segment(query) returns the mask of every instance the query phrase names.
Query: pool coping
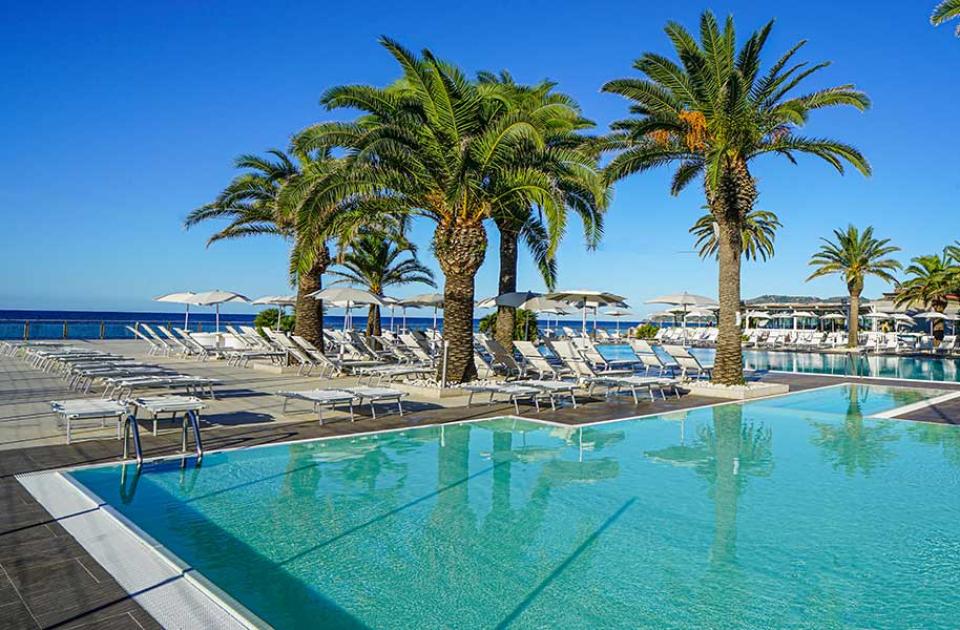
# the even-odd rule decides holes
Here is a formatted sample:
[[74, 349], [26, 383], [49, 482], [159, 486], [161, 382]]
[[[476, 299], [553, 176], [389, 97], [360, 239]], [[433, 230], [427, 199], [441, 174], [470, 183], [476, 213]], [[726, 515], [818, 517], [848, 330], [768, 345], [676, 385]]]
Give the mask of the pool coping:
[[[142, 557], [162, 562], [180, 578], [235, 620], [241, 628], [270, 628], [268, 624], [195, 568], [191, 566], [69, 474], [74, 471], [117, 466], [137, 466], [134, 462], [127, 463], [120, 461], [81, 465], [14, 475], [18, 482], [50, 513], [59, 512], [58, 506], [38, 496], [28, 484], [45, 476], [59, 479], [97, 507], [92, 511], [99, 515], [104, 525], [112, 524], [113, 528], [129, 535], [141, 545]], [[205, 455], [228, 452], [324, 441], [365, 438], [370, 436], [433, 428], [443, 430], [447, 425], [478, 424], [499, 419], [513, 419], [558, 428], [577, 430], [587, 427], [659, 417], [669, 420], [669, 416], [677, 412], [659, 411], [612, 419], [601, 420], [573, 425], [515, 414], [499, 414], [478, 418], [376, 430], [347, 435], [324, 436], [283, 442], [229, 447], [207, 451]], [[842, 387], [851, 383], [840, 382], [811, 388], [800, 391], [780, 393], [746, 400], [724, 400], [682, 409], [683, 413], [728, 405], [739, 405], [804, 393]], [[163, 626], [174, 625], [167, 611], [185, 608], [181, 600], [162, 606], [143, 602], [118, 579], [123, 589]], [[72, 532], [70, 532], [113, 577], [117, 580], [118, 568], [111, 558], [103, 558], [102, 549], [91, 549]], [[168, 461], [188, 461], [196, 456], [183, 454], [179, 455], [163, 455], [144, 459], [144, 464]], [[960, 397], [960, 390], [919, 402], [928, 407], [947, 396], [951, 398]], [[915, 403], [887, 411], [902, 415], [902, 410], [920, 404]], [[910, 384], [903, 384], [903, 379], [889, 379], [901, 382], [900, 388], [911, 389]], [[203, 624], [192, 623], [189, 627], [203, 627]], [[898, 387], [894, 385], [881, 384], [877, 387]], [[102, 540], [104, 547], [110, 547], [106, 540]]]

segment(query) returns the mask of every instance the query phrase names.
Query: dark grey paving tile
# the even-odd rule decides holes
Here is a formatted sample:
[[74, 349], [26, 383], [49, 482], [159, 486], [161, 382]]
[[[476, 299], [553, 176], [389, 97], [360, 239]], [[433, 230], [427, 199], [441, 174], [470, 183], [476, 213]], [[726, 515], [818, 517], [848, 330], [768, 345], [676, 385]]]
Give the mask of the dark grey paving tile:
[[18, 601], [0, 606], [0, 630], [36, 630], [41, 627], [21, 601], [17, 600]]

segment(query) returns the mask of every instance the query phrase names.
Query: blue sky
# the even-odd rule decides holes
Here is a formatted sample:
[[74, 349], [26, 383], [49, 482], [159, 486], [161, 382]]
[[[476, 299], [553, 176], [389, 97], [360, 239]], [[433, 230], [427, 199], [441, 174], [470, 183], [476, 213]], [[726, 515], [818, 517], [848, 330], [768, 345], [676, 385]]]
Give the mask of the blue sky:
[[[783, 224], [773, 262], [745, 266], [742, 294], [778, 293], [834, 295], [844, 292], [838, 278], [805, 283], [806, 263], [820, 236], [848, 223], [870, 225], [904, 249], [903, 258], [934, 252], [960, 236], [958, 127], [960, 44], [951, 27], [931, 28], [927, 19], [936, 1], [845, 2], [810, 0], [804, 3], [717, 2], [551, 2], [473, 3], [191, 2], [7, 3], [0, 29], [0, 174], [0, 308], [163, 310], [150, 297], [173, 290], [233, 289], [253, 296], [286, 291], [286, 243], [265, 237], [205, 247], [212, 225], [184, 232], [181, 221], [189, 210], [209, 200], [235, 174], [230, 164], [236, 155], [285, 145], [292, 133], [313, 122], [337, 116], [321, 109], [317, 100], [326, 87], [346, 82], [386, 83], [397, 75], [394, 62], [376, 43], [384, 33], [415, 49], [425, 47], [471, 71], [509, 69], [520, 81], [551, 79], [576, 98], [601, 129], [627, 111], [620, 98], [598, 92], [605, 80], [634, 74], [630, 63], [644, 51], [670, 52], [662, 27], [670, 18], [694, 27], [702, 9], [734, 14], [741, 36], [773, 17], [777, 22], [766, 51], [776, 56], [800, 39], [810, 40], [801, 56], [810, 61], [833, 60], [833, 66], [818, 75], [821, 85], [852, 82], [872, 96], [873, 108], [865, 114], [842, 110], [812, 116], [808, 134], [834, 136], [859, 146], [873, 163], [874, 177], [840, 176], [826, 165], [806, 158], [797, 166], [774, 159], [757, 164], [761, 208], [778, 212]], [[560, 250], [561, 286], [601, 288], [622, 293], [643, 313], [645, 298], [682, 289], [715, 296], [716, 265], [692, 255], [688, 226], [699, 216], [703, 194], [695, 187], [679, 197], [668, 196], [668, 171], [636, 176], [618, 185], [600, 249], [586, 253], [576, 221]], [[491, 230], [491, 250], [478, 278], [478, 298], [496, 291], [496, 237]], [[435, 268], [428, 246], [432, 228], [424, 222], [413, 229], [425, 262]], [[535, 269], [524, 259], [520, 271], [521, 288], [541, 288]], [[865, 293], [876, 296], [884, 287], [871, 281]], [[401, 295], [424, 290], [410, 286]]]

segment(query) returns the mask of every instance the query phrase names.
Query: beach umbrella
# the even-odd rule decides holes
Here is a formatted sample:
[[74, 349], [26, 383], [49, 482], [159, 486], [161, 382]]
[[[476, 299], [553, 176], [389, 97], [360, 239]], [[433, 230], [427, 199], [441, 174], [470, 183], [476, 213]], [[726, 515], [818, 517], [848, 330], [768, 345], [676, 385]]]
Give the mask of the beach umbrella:
[[476, 305], [480, 308], [491, 308], [501, 306], [515, 308], [523, 308], [523, 304], [533, 299], [541, 296], [542, 294], [528, 291], [522, 292], [510, 292], [482, 300]]
[[347, 309], [344, 321], [344, 330], [346, 330], [350, 317], [350, 310], [357, 305], [376, 305], [384, 308], [386, 304], [381, 297], [367, 290], [351, 287], [330, 287], [308, 294], [316, 299], [328, 302], [334, 306]]
[[394, 329], [394, 319], [395, 311], [396, 307], [400, 305], [400, 300], [389, 296], [380, 296], [383, 302], [390, 307], [391, 313], [390, 330], [393, 331]]
[[[432, 306], [434, 308], [433, 329], [437, 330], [438, 310], [444, 306], [444, 295], [437, 293], [426, 293], [417, 295], [407, 298], [401, 299], [400, 304], [406, 307], [428, 307]], [[404, 312], [404, 326], [406, 325], [405, 310]]]
[[278, 307], [278, 314], [276, 328], [278, 331], [280, 328], [284, 306], [291, 306], [296, 304], [297, 299], [297, 295], [269, 295], [255, 299], [250, 303], [254, 305], [270, 305]]
[[890, 319], [891, 315], [887, 313], [879, 312], [872, 312], [862, 316], [866, 319], [869, 319], [873, 321], [872, 328], [875, 333], [877, 330], [877, 323], [879, 320]]
[[815, 313], [807, 311], [793, 311], [786, 316], [793, 318], [793, 329], [796, 330], [798, 329], [798, 321], [800, 318], [809, 319], [813, 318], [814, 319], [819, 318]]
[[609, 306], [626, 307], [626, 298], [609, 292], [586, 289], [575, 289], [571, 290], [553, 291], [542, 296], [550, 300], [557, 300], [575, 304], [582, 309], [582, 331], [585, 336], [587, 331], [586, 320], [588, 306], [594, 305], [595, 308], [599, 306]]
[[928, 311], [913, 315], [914, 318], [921, 318], [929, 320], [930, 324], [930, 334], [933, 335], [933, 327], [935, 322], [939, 320], [944, 320], [951, 319], [943, 313], [938, 312], [934, 311]]
[[605, 316], [614, 317], [616, 320], [617, 325], [616, 330], [619, 336], [620, 330], [620, 318], [633, 315], [632, 312], [624, 309], [612, 308], [614, 309], [609, 309], [604, 312]]
[[220, 289], [208, 291], [195, 294], [195, 304], [206, 306], [215, 306], [216, 312], [216, 332], [220, 333], [220, 305], [224, 303], [235, 302], [242, 302], [249, 303], [250, 299], [243, 295], [235, 292], [221, 290]]
[[664, 295], [646, 301], [647, 304], [665, 304], [680, 307], [683, 314], [682, 324], [684, 332], [684, 340], [686, 340], [686, 313], [689, 307], [699, 307], [706, 308], [718, 306], [716, 300], [705, 296], [693, 294], [684, 291], [680, 293]]
[[176, 292], [163, 295], [153, 298], [155, 301], [173, 303], [177, 303], [186, 305], [184, 324], [184, 329], [188, 330], [189, 314], [189, 308], [191, 304], [197, 304], [196, 299], [196, 293], [189, 291], [184, 292]]
[[848, 318], [846, 316], [840, 313], [829, 313], [822, 316], [820, 321], [831, 321], [832, 325], [832, 330], [836, 330], [836, 321], [846, 320]]
[[744, 316], [746, 320], [746, 327], [749, 328], [750, 319], [764, 320], [768, 320], [770, 317], [769, 313], [762, 311], [752, 310], [754, 311], [748, 311]]

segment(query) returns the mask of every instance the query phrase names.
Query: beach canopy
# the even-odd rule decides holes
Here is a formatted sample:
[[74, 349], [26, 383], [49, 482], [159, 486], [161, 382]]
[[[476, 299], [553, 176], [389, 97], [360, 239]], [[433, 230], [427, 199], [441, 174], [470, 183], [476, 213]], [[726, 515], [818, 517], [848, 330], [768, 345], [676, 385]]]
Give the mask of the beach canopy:
[[587, 328], [587, 307], [596, 308], [600, 306], [613, 306], [627, 308], [626, 298], [622, 296], [608, 292], [588, 289], [573, 289], [547, 293], [543, 297], [550, 300], [556, 300], [576, 305], [582, 308], [582, 333], [586, 336]]
[[[437, 293], [426, 293], [404, 298], [399, 301], [399, 305], [403, 307], [427, 307], [431, 306], [434, 308], [433, 329], [436, 330], [438, 321], [438, 309], [443, 308], [444, 304], [444, 298], [443, 294]], [[406, 323], [405, 309], [404, 311], [404, 328]]]
[[501, 306], [515, 308], [521, 308], [523, 304], [532, 299], [540, 297], [540, 293], [526, 291], [522, 292], [511, 292], [502, 294], [482, 300], [476, 305], [480, 308], [491, 308]]
[[828, 313], [819, 319], [826, 320], [846, 320], [848, 316], [838, 313]]
[[530, 299], [522, 303], [519, 308], [535, 312], [544, 312], [557, 310], [562, 311], [566, 311], [571, 308], [575, 308], [576, 304], [568, 301], [548, 299], [542, 296], [538, 296]]
[[686, 307], [688, 306], [703, 307], [714, 307], [718, 306], [717, 301], [708, 297], [689, 293], [685, 291], [680, 293], [660, 296], [646, 301], [647, 304], [663, 304]]
[[283, 313], [283, 307], [295, 305], [297, 301], [297, 295], [269, 295], [255, 299], [250, 303], [254, 305], [269, 305], [278, 306], [276, 330], [280, 330], [281, 320]]
[[800, 318], [819, 318], [815, 313], [807, 311], [795, 311], [788, 314], [787, 317]]
[[250, 304], [259, 305], [290, 306], [295, 305], [297, 300], [297, 295], [268, 295], [255, 299]]
[[947, 319], [947, 317], [944, 313], [933, 311], [929, 311], [916, 314], [912, 317], [918, 318], [931, 319], [935, 319], [940, 320]]
[[383, 308], [388, 305], [381, 297], [367, 290], [351, 287], [335, 287], [326, 288], [309, 294], [310, 296], [328, 303], [332, 306], [345, 309], [344, 326], [344, 331], [352, 324], [350, 313], [351, 309], [357, 306], [368, 305], [375, 305]]
[[189, 291], [184, 292], [176, 292], [163, 295], [154, 298], [154, 301], [173, 303], [177, 303], [186, 305], [184, 324], [184, 329], [188, 329], [189, 317], [189, 306], [192, 304], [197, 304], [196, 299], [196, 293]]
[[369, 305], [386, 306], [387, 305], [381, 297], [362, 289], [350, 287], [330, 287], [308, 294], [316, 299], [333, 303], [338, 302], [343, 306], [347, 308], [357, 305]]
[[626, 309], [613, 308], [604, 311], [604, 315], [617, 318], [629, 316], [633, 315], [632, 311], [624, 310]]
[[250, 299], [243, 295], [235, 292], [221, 290], [217, 289], [203, 292], [196, 293], [194, 304], [206, 306], [215, 306], [216, 312], [216, 332], [220, 333], [220, 304], [232, 302], [240, 302], [249, 303]]

